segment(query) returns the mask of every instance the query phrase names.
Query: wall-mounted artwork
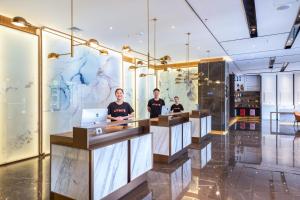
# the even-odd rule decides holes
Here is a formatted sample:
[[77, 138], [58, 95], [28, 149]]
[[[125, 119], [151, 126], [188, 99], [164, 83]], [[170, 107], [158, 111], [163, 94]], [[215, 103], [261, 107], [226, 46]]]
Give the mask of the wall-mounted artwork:
[[114, 90], [121, 86], [122, 59], [121, 54], [112, 52], [108, 55], [99, 55], [99, 52], [85, 46], [79, 46], [74, 48], [74, 56], [72, 59], [69, 55], [60, 57], [59, 59], [51, 60], [47, 58], [48, 54], [52, 52], [59, 53], [69, 53], [70, 41], [47, 32], [43, 32], [43, 86], [44, 132], [45, 136], [44, 145], [45, 149], [49, 150], [49, 135], [73, 130], [73, 126], [79, 126], [81, 119], [81, 110], [87, 108], [106, 108], [109, 103], [115, 100]]
[[[176, 82], [176, 77], [178, 77], [178, 72], [177, 71], [172, 69], [167, 71], [159, 72], [159, 87], [161, 91], [161, 98], [165, 99], [166, 106], [171, 107], [171, 106], [174, 102], [174, 96], [178, 96], [180, 99], [180, 101], [183, 106], [185, 111], [189, 111], [197, 109], [196, 108], [196, 104], [198, 104], [198, 81], [186, 80], [188, 79], [183, 78], [183, 80], [177, 81]], [[198, 68], [194, 67], [196, 68], [191, 68], [189, 69], [189, 73], [196, 73], [198, 72]], [[185, 68], [185, 71], [180, 73], [185, 75], [187, 71]]]

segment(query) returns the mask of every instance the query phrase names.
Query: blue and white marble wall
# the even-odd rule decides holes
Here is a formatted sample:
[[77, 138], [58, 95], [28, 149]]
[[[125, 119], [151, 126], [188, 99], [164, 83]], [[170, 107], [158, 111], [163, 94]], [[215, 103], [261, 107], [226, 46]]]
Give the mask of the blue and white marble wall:
[[80, 199], [85, 200], [89, 199], [89, 154], [88, 150], [83, 150], [70, 147], [63, 146], [57, 145], [52, 145], [51, 164], [51, 191], [74, 199]]
[[130, 140], [130, 146], [131, 150], [130, 155], [131, 176], [130, 180], [132, 181], [133, 180], [137, 177], [152, 169], [153, 164], [152, 143], [152, 134], [146, 134], [148, 135], [141, 136]]
[[182, 150], [182, 124], [177, 125], [173, 126], [171, 128], [171, 155], [173, 155], [179, 151]]
[[[166, 105], [170, 107], [174, 102], [174, 96], [178, 96], [180, 99], [180, 101], [184, 108], [184, 110], [189, 112], [196, 109], [196, 104], [198, 104], [198, 81], [184, 81], [182, 80], [183, 83], [176, 84], [175, 81], [176, 76], [177, 77], [178, 73], [176, 70], [170, 69], [167, 72], [163, 71], [159, 73], [159, 87], [161, 91], [161, 96], [165, 101]], [[196, 73], [198, 72], [198, 68], [194, 67], [195, 68], [190, 68], [190, 73]], [[186, 75], [186, 71], [185, 69], [185, 73]]]
[[0, 164], [3, 164], [14, 161], [27, 158], [38, 155], [38, 37], [33, 35], [2, 26], [0, 26], [0, 102], [0, 132], [1, 136], [0, 143]]
[[50, 52], [62, 53], [66, 53], [70, 52], [70, 42], [67, 40], [44, 31], [43, 34], [43, 94], [44, 130], [45, 138], [44, 143], [45, 151], [49, 153], [49, 135], [72, 130], [73, 126], [80, 126], [81, 114], [82, 109], [87, 108], [106, 108], [109, 103], [115, 100], [114, 92], [116, 88], [121, 86], [122, 59], [121, 54], [110, 52], [108, 56], [99, 55], [99, 52], [90, 48], [83, 46], [74, 47], [74, 57], [72, 58], [68, 55], [55, 60], [49, 60], [47, 57]]
[[92, 175], [94, 184], [93, 185], [93, 199], [101, 199], [111, 193], [115, 191], [121, 187], [127, 184], [128, 174], [128, 140], [121, 142], [104, 147], [97, 149], [92, 151], [93, 174]]

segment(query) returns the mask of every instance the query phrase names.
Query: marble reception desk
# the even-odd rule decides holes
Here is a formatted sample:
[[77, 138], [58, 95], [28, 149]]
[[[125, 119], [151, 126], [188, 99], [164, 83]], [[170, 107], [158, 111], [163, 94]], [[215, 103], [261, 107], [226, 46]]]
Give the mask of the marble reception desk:
[[153, 157], [155, 162], [170, 163], [181, 155], [187, 153], [187, 149], [191, 142], [191, 123], [189, 120], [189, 113], [175, 113], [177, 114], [162, 115], [156, 118], [150, 120], [150, 130], [153, 134]]
[[195, 143], [199, 143], [204, 136], [211, 132], [212, 117], [208, 112], [204, 112], [193, 110], [190, 116], [190, 120], [192, 123], [192, 142]]
[[149, 130], [149, 120], [142, 120], [142, 121], [131, 123], [124, 125], [109, 124], [102, 127], [102, 134], [96, 135], [96, 128], [73, 128], [73, 132], [55, 135], [51, 135], [51, 199], [78, 199], [82, 200], [89, 199], [97, 200], [102, 199], [118, 199], [126, 194], [146, 181], [146, 172], [152, 169], [153, 164], [152, 149], [152, 135]]

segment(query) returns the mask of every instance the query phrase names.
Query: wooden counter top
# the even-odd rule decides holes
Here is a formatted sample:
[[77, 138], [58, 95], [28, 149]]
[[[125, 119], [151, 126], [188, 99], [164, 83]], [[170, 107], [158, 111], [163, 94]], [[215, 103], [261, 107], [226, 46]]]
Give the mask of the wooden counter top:
[[205, 110], [199, 110], [201, 111], [197, 110], [192, 110], [192, 112], [190, 116], [190, 118], [199, 118], [206, 117], [210, 115], [209, 111]]
[[182, 113], [174, 113], [167, 115], [162, 115], [157, 118], [154, 118], [150, 120], [150, 125], [155, 126], [161, 126], [168, 127], [176, 125], [181, 123], [188, 122], [189, 120], [189, 114], [188, 112], [184, 112]]
[[[89, 128], [74, 127], [73, 132], [69, 132], [60, 134], [52, 135], [50, 137], [50, 143], [55, 144], [73, 147], [83, 149], [87, 149], [89, 150], [116, 143], [125, 140], [149, 133], [149, 124], [150, 124], [149, 120], [139, 120], [141, 121], [131, 122], [132, 121], [116, 122], [110, 123], [105, 126], [101, 126]], [[102, 128], [102, 134], [96, 134], [96, 128]], [[124, 124], [128, 123], [128, 125], [124, 125]], [[123, 125], [117, 125], [122, 123]]]

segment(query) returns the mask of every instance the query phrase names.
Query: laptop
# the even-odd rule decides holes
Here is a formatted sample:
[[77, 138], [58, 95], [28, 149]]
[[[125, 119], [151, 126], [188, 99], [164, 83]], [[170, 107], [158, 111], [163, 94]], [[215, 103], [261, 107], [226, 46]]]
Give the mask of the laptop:
[[81, 123], [81, 127], [86, 127], [101, 123], [106, 122], [107, 120], [107, 109], [105, 108], [101, 108], [99, 109], [84, 109], [82, 110]]
[[165, 106], [162, 106], [161, 116], [162, 115], [169, 115], [170, 114], [170, 110], [169, 107]]

